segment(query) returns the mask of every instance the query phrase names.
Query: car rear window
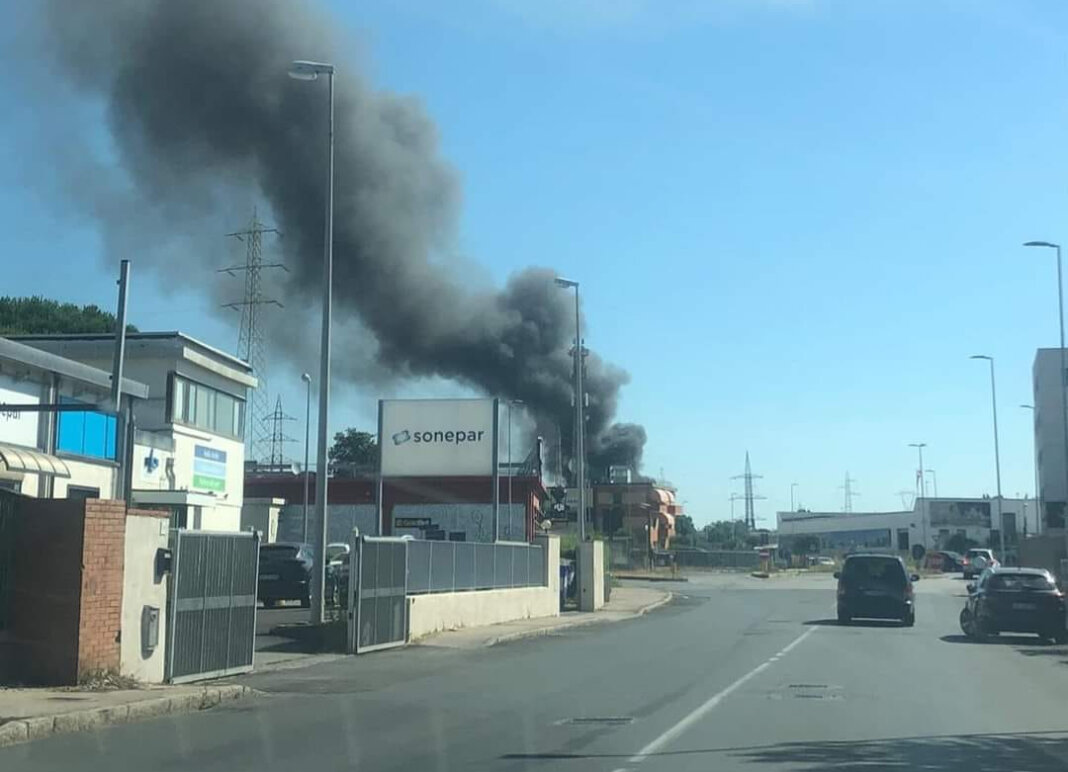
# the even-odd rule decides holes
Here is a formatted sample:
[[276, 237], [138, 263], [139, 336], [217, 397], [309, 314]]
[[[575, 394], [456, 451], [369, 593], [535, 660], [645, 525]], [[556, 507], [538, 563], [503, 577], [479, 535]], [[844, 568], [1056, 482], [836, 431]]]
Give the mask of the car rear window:
[[285, 559], [291, 559], [296, 557], [300, 548], [294, 545], [271, 545], [260, 547], [260, 559], [267, 559], [276, 560]]
[[1051, 590], [1056, 588], [1053, 582], [1046, 576], [1034, 574], [991, 574], [986, 584], [987, 589], [994, 590], [1014, 591], [1029, 590]]
[[842, 577], [849, 582], [862, 583], [868, 585], [901, 587], [905, 584], [907, 578], [901, 564], [897, 559], [891, 557], [853, 558], [847, 560], [842, 573]]

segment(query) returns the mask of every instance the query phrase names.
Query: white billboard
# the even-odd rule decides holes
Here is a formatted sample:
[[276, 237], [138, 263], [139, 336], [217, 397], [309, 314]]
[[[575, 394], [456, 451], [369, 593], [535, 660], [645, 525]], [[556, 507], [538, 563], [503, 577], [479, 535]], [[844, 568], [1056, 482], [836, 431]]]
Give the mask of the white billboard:
[[383, 477], [440, 476], [488, 476], [494, 472], [496, 400], [492, 399], [440, 400], [380, 400], [379, 424], [381, 471]]
[[42, 385], [31, 381], [22, 381], [6, 375], [0, 375], [0, 442], [34, 448], [38, 447], [38, 434], [39, 412], [17, 411], [5, 409], [4, 404], [40, 404]]

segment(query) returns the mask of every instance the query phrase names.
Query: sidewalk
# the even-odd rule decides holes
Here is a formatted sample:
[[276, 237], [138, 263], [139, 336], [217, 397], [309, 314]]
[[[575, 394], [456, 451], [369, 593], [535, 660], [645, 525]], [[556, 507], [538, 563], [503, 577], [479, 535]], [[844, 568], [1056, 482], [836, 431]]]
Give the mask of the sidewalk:
[[14, 689], [0, 688], [0, 747], [61, 733], [83, 731], [165, 715], [206, 709], [243, 696], [252, 690], [242, 685], [213, 685], [146, 686], [142, 688], [104, 691], [82, 691], [70, 689]]
[[472, 649], [491, 646], [510, 641], [553, 634], [584, 625], [621, 621], [638, 617], [670, 601], [673, 593], [653, 588], [623, 586], [612, 588], [610, 602], [597, 612], [566, 612], [557, 617], [547, 617], [514, 621], [489, 626], [463, 629], [438, 633], [416, 641], [410, 645], [462, 649]]

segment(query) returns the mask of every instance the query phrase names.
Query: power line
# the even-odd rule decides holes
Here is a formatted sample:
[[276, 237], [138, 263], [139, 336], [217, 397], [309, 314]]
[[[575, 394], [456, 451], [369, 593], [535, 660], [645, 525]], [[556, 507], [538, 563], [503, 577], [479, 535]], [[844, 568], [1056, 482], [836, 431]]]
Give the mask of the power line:
[[226, 235], [246, 244], [245, 263], [226, 267], [216, 271], [235, 277], [244, 273], [244, 294], [242, 300], [224, 304], [224, 307], [241, 311], [237, 356], [248, 363], [258, 380], [258, 386], [252, 392], [246, 408], [246, 442], [248, 458], [254, 460], [263, 453], [268, 437], [262, 420], [268, 411], [267, 370], [268, 364], [261, 322], [261, 307], [268, 305], [283, 307], [279, 300], [263, 297], [261, 271], [277, 269], [289, 271], [282, 263], [264, 263], [262, 256], [262, 236], [267, 233], [280, 234], [278, 230], [259, 222], [255, 208], [247, 229]]

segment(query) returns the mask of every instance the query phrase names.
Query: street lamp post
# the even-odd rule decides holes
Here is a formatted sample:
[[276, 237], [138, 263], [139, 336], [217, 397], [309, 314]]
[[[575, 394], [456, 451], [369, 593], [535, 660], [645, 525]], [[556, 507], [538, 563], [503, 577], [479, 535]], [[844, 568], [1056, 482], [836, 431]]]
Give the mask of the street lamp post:
[[329, 390], [331, 357], [333, 209], [334, 183], [334, 88], [335, 69], [332, 64], [306, 61], [293, 61], [289, 71], [291, 77], [301, 80], [316, 80], [322, 75], [328, 76], [328, 149], [325, 208], [324, 260], [319, 386], [316, 495], [316, 511], [319, 526], [313, 553], [312, 608], [312, 624], [323, 622], [324, 606], [325, 553], [327, 537], [327, 507]]
[[1028, 241], [1023, 246], [1032, 247], [1052, 248], [1056, 251], [1057, 267], [1059, 321], [1061, 397], [1063, 438], [1065, 455], [1065, 504], [1062, 510], [1062, 524], [1065, 533], [1066, 545], [1068, 545], [1068, 374], [1066, 368], [1064, 305], [1061, 248], [1059, 244], [1043, 241]]
[[923, 543], [924, 550], [928, 549], [927, 514], [928, 504], [926, 500], [926, 489], [923, 456], [923, 448], [926, 447], [926, 443], [910, 443], [909, 447], [917, 448], [918, 452], [918, 461], [919, 465], [918, 474], [919, 486], [918, 490], [919, 496]]
[[994, 361], [992, 357], [985, 355], [974, 355], [969, 358], [976, 360], [985, 360], [989, 362], [990, 371], [992, 406], [994, 439], [997, 497], [998, 504], [997, 509], [998, 514], [997, 521], [999, 537], [999, 545], [1000, 557], [1002, 561], [1006, 560], [1004, 537], [1004, 525], [1002, 513], [1002, 496], [1001, 485], [999, 444], [996, 403], [996, 388], [994, 366]]
[[[1035, 447], [1033, 451], [1033, 456], [1035, 494], [1034, 498], [1036, 511], [1036, 534], [1041, 534], [1043, 530], [1043, 522], [1039, 478], [1039, 470], [1037, 456], [1037, 435], [1034, 430], [1034, 419], [1032, 416], [1032, 436]], [[1033, 414], [1035, 410], [1034, 405], [1028, 404], [1021, 404], [1019, 408], [1030, 410]]]
[[576, 479], [578, 487], [578, 508], [579, 538], [580, 542], [586, 541], [585, 530], [586, 506], [585, 495], [585, 457], [584, 434], [584, 405], [585, 397], [583, 387], [583, 345], [581, 333], [579, 286], [579, 282], [556, 276], [554, 281], [559, 288], [574, 288], [575, 311], [574, 388], [575, 414], [574, 418], [576, 437]]
[[307, 373], [303, 373], [301, 378], [306, 384], [306, 415], [304, 448], [305, 452], [304, 457], [303, 506], [303, 516], [302, 543], [307, 543], [308, 537], [309, 491], [309, 468], [310, 432], [311, 376]]
[[523, 404], [522, 400], [513, 400], [509, 399], [507, 404], [508, 408], [507, 448], [508, 464], [508, 514], [509, 522], [512, 522], [512, 506], [513, 502], [512, 491], [512, 479], [513, 475], [512, 460], [512, 408], [513, 404]]

